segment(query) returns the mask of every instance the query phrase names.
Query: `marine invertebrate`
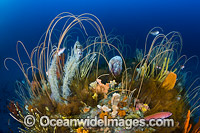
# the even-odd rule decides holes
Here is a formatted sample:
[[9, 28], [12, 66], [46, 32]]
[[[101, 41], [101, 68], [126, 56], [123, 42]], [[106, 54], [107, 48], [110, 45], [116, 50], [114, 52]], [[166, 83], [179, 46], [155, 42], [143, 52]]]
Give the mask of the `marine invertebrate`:
[[165, 79], [162, 84], [162, 87], [166, 89], [166, 90], [170, 90], [174, 88], [176, 81], [177, 75], [175, 73], [171, 72], [170, 72]]
[[146, 104], [140, 103], [136, 103], [136, 108], [134, 109], [139, 110], [141, 110], [143, 113], [147, 111], [148, 109], [149, 111], [149, 106]]
[[78, 133], [89, 133], [89, 130], [86, 130], [81, 127], [80, 127], [76, 130], [77, 132]]
[[[16, 119], [19, 119], [19, 121], [22, 121], [20, 115], [18, 115], [24, 113], [23, 112], [18, 103], [19, 102], [14, 103], [14, 101], [11, 101], [7, 107], [12, 114], [13, 114]], [[18, 114], [18, 113], [19, 113], [20, 114]]]
[[136, 58], [138, 62], [139, 62], [143, 60], [143, 53], [142, 49], [140, 49], [136, 48]]
[[109, 84], [111, 88], [115, 88], [113, 87], [117, 84], [115, 80], [112, 81], [111, 80]]
[[116, 117], [116, 116], [118, 112], [118, 108], [119, 110], [118, 106], [114, 105], [112, 105], [112, 110], [113, 110], [111, 114], [111, 115], [113, 118]]
[[55, 54], [51, 63], [51, 65], [47, 73], [48, 73], [48, 78], [52, 93], [51, 92], [51, 96], [54, 100], [55, 98], [55, 101], [59, 102], [60, 100], [60, 95], [58, 87], [57, 75], [56, 71], [57, 73], [57, 67], [56, 62], [58, 57], [57, 56], [59, 55]]
[[144, 114], [148, 109], [149, 111], [149, 106], [147, 104], [143, 104], [142, 108], [141, 109], [141, 110]]
[[193, 130], [192, 127], [192, 124], [190, 124], [190, 117], [191, 113], [189, 109], [184, 123], [184, 128], [183, 133], [189, 133], [190, 131], [192, 129], [192, 131], [190, 132], [192, 133], [199, 133], [200, 131], [200, 118], [199, 120], [196, 124], [195, 126], [194, 124]]
[[126, 115], [126, 111], [124, 110], [120, 110], [119, 109], [118, 114], [120, 117], [124, 117]]
[[90, 111], [90, 107], [84, 107], [83, 112], [86, 113]]
[[190, 130], [192, 126], [192, 124], [189, 124], [190, 118], [190, 110], [188, 110], [188, 111], [184, 125], [184, 129], [183, 133], [189, 133]]
[[77, 40], [74, 45], [74, 53], [75, 55], [78, 59], [79, 60], [83, 57], [83, 53], [82, 48], [83, 48], [79, 41], [78, 42], [78, 37]]
[[112, 110], [109, 108], [105, 105], [102, 106], [98, 105], [97, 105], [97, 107], [105, 112], [110, 112]]
[[70, 94], [70, 91], [69, 86], [70, 82], [74, 76], [75, 75], [75, 71], [78, 69], [79, 63], [79, 58], [78, 58], [74, 55], [74, 51], [72, 51], [71, 54], [71, 56], [69, 56], [65, 64], [64, 69], [64, 74], [65, 72], [63, 82], [62, 95], [66, 100], [67, 98]]
[[94, 62], [95, 62], [96, 58], [96, 54], [94, 52], [92, 55], [90, 51], [92, 50], [89, 50], [85, 58], [81, 64], [80, 62], [79, 68], [76, 75], [80, 77], [77, 78], [82, 79], [84, 79], [86, 76], [87, 78], [90, 72]]
[[100, 118], [104, 120], [104, 117], [107, 116], [108, 118], [108, 112], [101, 112], [99, 115]]
[[116, 76], [120, 74], [121, 74], [122, 68], [122, 58], [120, 56], [116, 56], [112, 58], [111, 58], [109, 62], [109, 70]]
[[116, 93], [115, 92], [112, 96], [111, 100], [111, 104], [114, 105], [118, 105], [118, 104], [120, 100], [120, 94]]
[[109, 84], [108, 83], [104, 84], [100, 82], [102, 81], [100, 79], [96, 79], [96, 81], [91, 84], [90, 85], [95, 88], [93, 88], [94, 90], [94, 92], [99, 93], [101, 93], [105, 95], [107, 92], [108, 94]]

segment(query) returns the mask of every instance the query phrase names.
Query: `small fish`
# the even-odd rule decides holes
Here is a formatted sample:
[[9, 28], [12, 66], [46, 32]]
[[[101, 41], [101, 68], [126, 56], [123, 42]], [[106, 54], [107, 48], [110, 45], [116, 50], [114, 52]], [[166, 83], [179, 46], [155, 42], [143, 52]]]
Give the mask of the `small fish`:
[[162, 68], [160, 66], [156, 66], [156, 68], [161, 70]]
[[181, 69], [182, 70], [186, 67], [183, 65], [180, 67]]
[[8, 124], [10, 127], [10, 119], [8, 119]]
[[65, 51], [65, 47], [61, 49], [58, 51], [58, 56], [59, 56]]
[[172, 115], [172, 113], [170, 112], [158, 112], [160, 113], [156, 113], [145, 117], [143, 118], [148, 121], [148, 120], [153, 119], [163, 119], [168, 117]]
[[25, 82], [26, 81], [22, 80], [22, 84], [25, 84]]
[[159, 34], [159, 31], [154, 31], [150, 32], [151, 35], [156, 36]]

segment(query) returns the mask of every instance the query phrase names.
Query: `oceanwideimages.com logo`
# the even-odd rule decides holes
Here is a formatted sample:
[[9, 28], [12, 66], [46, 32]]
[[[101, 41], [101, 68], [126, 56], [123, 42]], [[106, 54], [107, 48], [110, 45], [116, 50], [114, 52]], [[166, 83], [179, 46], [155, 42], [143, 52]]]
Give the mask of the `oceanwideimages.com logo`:
[[[40, 118], [39, 123], [42, 127], [46, 127], [50, 126], [55, 127], [72, 127], [70, 126], [78, 127], [82, 126], [87, 127], [124, 127], [127, 129], [131, 129], [134, 127], [156, 127], [154, 126], [161, 127], [173, 127], [174, 125], [174, 120], [172, 119], [151, 119], [148, 121], [147, 121], [144, 119], [116, 119], [118, 118], [111, 119], [106, 117], [108, 116], [104, 116], [104, 119], [98, 119], [97, 116], [94, 118], [87, 117], [86, 119], [51, 119], [47, 116], [43, 116], [41, 117]], [[35, 125], [36, 121], [34, 116], [32, 115], [28, 115], [24, 118], [24, 122], [25, 126], [29, 127], [33, 127]]]

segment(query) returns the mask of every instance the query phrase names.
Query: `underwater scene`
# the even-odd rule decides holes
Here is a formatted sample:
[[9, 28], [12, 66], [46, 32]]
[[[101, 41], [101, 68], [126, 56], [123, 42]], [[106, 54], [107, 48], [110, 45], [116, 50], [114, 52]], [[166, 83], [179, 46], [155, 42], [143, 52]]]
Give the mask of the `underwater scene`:
[[0, 24], [1, 46], [0, 66], [1, 76], [0, 101], [1, 105], [0, 114], [1, 121], [0, 132], [47, 133], [66, 133], [70, 132], [79, 133], [156, 133], [200, 133], [200, 81], [199, 70], [200, 44], [199, 40], [200, 32], [200, 14], [200, 1], [191, 1], [191, 3], [184, 1], [147, 1], [143, 0], [139, 1], [112, 1], [92, 1], [88, 0], [62, 1], [58, 2], [54, 1], [44, 1], [40, 2], [32, 1], [6, 1], [2, 0], [0, 3], [1, 20]]

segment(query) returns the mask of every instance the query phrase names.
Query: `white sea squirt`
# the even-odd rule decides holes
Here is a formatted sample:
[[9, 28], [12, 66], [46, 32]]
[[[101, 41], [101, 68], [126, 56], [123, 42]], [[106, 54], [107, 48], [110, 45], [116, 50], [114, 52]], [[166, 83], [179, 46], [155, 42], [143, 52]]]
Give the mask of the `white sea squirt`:
[[75, 55], [78, 59], [79, 60], [83, 57], [83, 53], [82, 48], [83, 48], [79, 41], [78, 42], [78, 38], [77, 36], [77, 40], [74, 45], [74, 53]]
[[109, 70], [116, 76], [121, 74], [122, 68], [122, 58], [119, 56], [114, 56], [114, 57], [110, 59], [109, 64]]

